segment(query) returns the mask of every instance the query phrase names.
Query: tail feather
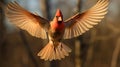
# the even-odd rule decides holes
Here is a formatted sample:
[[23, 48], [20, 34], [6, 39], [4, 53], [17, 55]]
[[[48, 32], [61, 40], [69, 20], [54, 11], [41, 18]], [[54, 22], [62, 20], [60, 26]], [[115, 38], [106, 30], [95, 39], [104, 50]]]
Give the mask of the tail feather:
[[61, 60], [63, 57], [64, 59], [66, 55], [67, 57], [71, 51], [71, 49], [64, 44], [62, 43], [58, 43], [60, 44], [56, 47], [54, 47], [53, 43], [50, 42], [38, 53], [38, 57], [39, 55], [41, 59], [53, 61], [51, 60], [58, 60], [56, 59]]
[[56, 58], [60, 60], [61, 58], [60, 59], [60, 54], [58, 49], [56, 49]]
[[63, 47], [66, 51], [71, 52], [71, 49], [65, 45], [63, 43]]
[[46, 51], [46, 55], [42, 58], [45, 58], [46, 61], [49, 57], [50, 56], [50, 52], [48, 52], [52, 49], [50, 48], [49, 47]]
[[53, 50], [54, 52], [53, 48], [54, 47], [50, 48], [48, 55], [49, 56], [45, 59], [48, 60], [48, 59], [51, 60], [53, 59]]
[[38, 56], [41, 56], [41, 59], [47, 58], [47, 57], [49, 54], [49, 52], [48, 52], [50, 48], [49, 49], [50, 45], [46, 45], [45, 49], [44, 47], [43, 50], [40, 51], [40, 53], [38, 53]]
[[44, 50], [41, 56], [41, 59], [46, 58], [47, 55], [46, 55], [48, 51], [48, 48], [45, 52]]
[[64, 58], [64, 54], [63, 54], [61, 49], [59, 45], [56, 49], [56, 53], [57, 57], [56, 58], [60, 60], [62, 59], [60, 58]]

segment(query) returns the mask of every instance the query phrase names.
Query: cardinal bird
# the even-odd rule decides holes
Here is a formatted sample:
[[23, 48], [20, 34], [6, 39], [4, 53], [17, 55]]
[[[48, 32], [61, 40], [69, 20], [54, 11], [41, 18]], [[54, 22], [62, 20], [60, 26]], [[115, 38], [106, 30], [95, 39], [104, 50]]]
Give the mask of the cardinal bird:
[[52, 21], [48, 21], [47, 19], [43, 18], [38, 15], [31, 13], [25, 9], [21, 7], [18, 3], [14, 1], [15, 2], [10, 2], [6, 7], [5, 14], [9, 21], [15, 25], [16, 26], [22, 29], [27, 31], [27, 32], [33, 36], [43, 39], [47, 39], [49, 40], [45, 47], [37, 54], [42, 59], [51, 61], [54, 60], [60, 60], [66, 56], [68, 56], [71, 51], [71, 49], [62, 42], [66, 39], [70, 39], [79, 36], [87, 31], [95, 25], [97, 25], [104, 17], [107, 13], [108, 5], [109, 4], [108, 0], [98, 0], [98, 2], [91, 8], [82, 13], [78, 13], [73, 16], [70, 18], [64, 21], [63, 19], [63, 15], [59, 8], [56, 12], [56, 13]]

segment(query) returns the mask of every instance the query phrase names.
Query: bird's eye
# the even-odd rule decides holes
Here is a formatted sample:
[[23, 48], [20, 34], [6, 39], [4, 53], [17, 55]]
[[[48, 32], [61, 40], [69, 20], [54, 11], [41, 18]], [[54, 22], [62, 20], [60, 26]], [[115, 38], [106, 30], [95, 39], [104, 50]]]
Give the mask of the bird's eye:
[[59, 16], [56, 16], [57, 19]]

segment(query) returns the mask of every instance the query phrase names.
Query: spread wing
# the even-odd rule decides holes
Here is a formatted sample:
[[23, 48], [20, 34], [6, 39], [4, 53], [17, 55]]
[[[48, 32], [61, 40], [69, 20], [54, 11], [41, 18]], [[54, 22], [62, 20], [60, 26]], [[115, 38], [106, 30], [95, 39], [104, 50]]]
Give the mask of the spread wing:
[[88, 10], [80, 14], [80, 13], [77, 14], [65, 21], [66, 26], [63, 38], [66, 39], [67, 39], [71, 38], [76, 37], [84, 33], [94, 26], [95, 25], [97, 25], [104, 17], [107, 12], [108, 6], [108, 2], [109, 4], [108, 0], [100, 0], [95, 4], [97, 5], [95, 5], [91, 8]]
[[22, 29], [27, 31], [28, 32], [33, 36], [40, 38], [44, 38], [43, 39], [47, 38], [45, 28], [46, 24], [47, 26], [49, 21], [37, 15], [33, 14], [29, 12], [23, 8], [16, 2], [11, 2], [11, 4], [10, 2], [6, 8], [5, 13], [10, 22], [17, 26], [18, 27]]

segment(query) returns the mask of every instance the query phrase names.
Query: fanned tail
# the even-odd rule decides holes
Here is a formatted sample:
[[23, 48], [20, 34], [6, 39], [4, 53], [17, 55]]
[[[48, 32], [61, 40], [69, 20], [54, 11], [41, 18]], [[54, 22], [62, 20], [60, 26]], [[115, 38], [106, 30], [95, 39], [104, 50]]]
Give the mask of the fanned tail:
[[39, 55], [41, 59], [52, 61], [53, 60], [58, 60], [56, 59], [61, 60], [63, 58], [65, 58], [65, 56], [69, 56], [69, 54], [71, 51], [71, 49], [65, 45], [65, 44], [60, 42], [57, 47], [54, 47], [53, 43], [49, 42], [38, 54], [38, 57]]

